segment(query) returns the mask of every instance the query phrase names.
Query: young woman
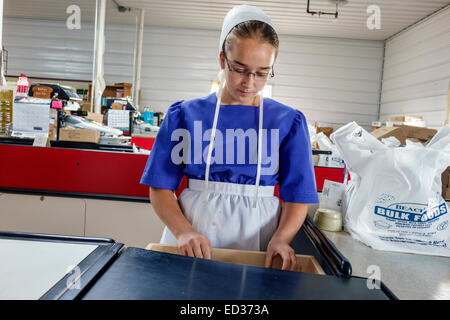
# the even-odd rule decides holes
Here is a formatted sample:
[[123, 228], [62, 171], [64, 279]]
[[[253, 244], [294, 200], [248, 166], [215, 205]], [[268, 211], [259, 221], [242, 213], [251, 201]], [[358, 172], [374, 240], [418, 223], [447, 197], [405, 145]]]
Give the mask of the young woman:
[[[263, 98], [262, 91], [268, 79], [274, 76], [274, 65], [278, 52], [279, 40], [271, 21], [259, 8], [243, 5], [232, 8], [225, 17], [220, 38], [219, 55], [221, 70], [220, 88], [218, 94], [212, 94], [203, 98], [176, 102], [169, 109], [159, 131], [140, 183], [150, 186], [150, 201], [155, 211], [166, 226], [160, 243], [178, 245], [181, 253], [189, 256], [210, 259], [212, 247], [267, 251], [266, 266], [271, 267], [273, 256], [280, 255], [283, 261], [282, 270], [300, 270], [290, 244], [306, 218], [308, 203], [318, 203], [307, 124], [303, 114], [299, 111], [268, 98]], [[188, 176], [188, 185], [177, 201], [172, 190], [177, 190], [184, 175]], [[274, 196], [274, 187], [279, 183], [279, 195], [283, 202], [282, 208], [278, 198]]]

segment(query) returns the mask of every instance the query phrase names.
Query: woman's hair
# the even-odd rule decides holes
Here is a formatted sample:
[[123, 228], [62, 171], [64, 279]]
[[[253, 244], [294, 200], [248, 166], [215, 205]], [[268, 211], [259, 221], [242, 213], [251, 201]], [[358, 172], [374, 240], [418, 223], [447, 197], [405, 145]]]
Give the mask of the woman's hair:
[[279, 45], [279, 40], [277, 35], [274, 29], [269, 25], [261, 21], [254, 20], [250, 20], [236, 25], [230, 32], [225, 39], [222, 49], [225, 55], [230, 50], [232, 45], [232, 41], [234, 37], [238, 37], [242, 39], [256, 38], [263, 42], [266, 42], [270, 44], [276, 49], [275, 58], [277, 57]]

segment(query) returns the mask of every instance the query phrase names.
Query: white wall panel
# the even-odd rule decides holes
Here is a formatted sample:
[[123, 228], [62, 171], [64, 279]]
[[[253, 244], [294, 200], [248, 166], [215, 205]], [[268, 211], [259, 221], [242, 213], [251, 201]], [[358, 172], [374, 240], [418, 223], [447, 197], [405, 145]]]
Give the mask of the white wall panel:
[[[303, 111], [310, 122], [318, 121], [328, 123], [336, 127], [353, 120], [365, 126], [378, 119], [380, 84], [383, 53], [383, 42], [377, 41], [325, 38], [289, 35], [280, 37], [281, 43], [279, 56], [275, 68], [276, 77], [269, 81], [273, 86], [273, 98]], [[154, 110], [166, 112], [172, 102], [204, 96], [209, 93], [211, 81], [215, 80], [219, 69], [218, 54], [219, 31], [145, 26], [144, 34], [141, 85], [141, 106], [151, 106]], [[6, 18], [4, 27], [6, 48], [9, 52], [8, 74], [17, 75], [24, 71], [28, 76], [81, 80], [90, 81], [92, 71], [93, 23], [82, 22], [81, 30], [67, 30], [64, 21], [49, 21]], [[105, 79], [108, 84], [116, 82], [132, 82], [135, 34], [136, 28], [131, 25], [106, 25]]]
[[386, 42], [386, 46], [380, 112], [380, 121], [387, 120], [390, 116], [405, 115], [422, 115], [430, 127], [438, 128], [444, 124], [446, 101], [450, 78], [450, 8], [447, 8], [394, 37]]

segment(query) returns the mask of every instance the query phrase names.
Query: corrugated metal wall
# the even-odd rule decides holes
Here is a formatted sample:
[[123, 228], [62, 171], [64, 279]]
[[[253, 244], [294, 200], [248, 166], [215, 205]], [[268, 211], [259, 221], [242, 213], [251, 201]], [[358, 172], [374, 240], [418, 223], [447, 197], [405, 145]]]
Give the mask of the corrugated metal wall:
[[394, 37], [386, 42], [386, 47], [381, 100], [380, 121], [388, 120], [389, 116], [404, 115], [422, 115], [427, 122], [427, 126], [438, 128], [444, 124], [446, 103], [450, 78], [450, 7], [442, 11]]
[[[379, 98], [384, 42], [297, 36], [280, 36], [281, 44], [280, 53], [275, 68], [276, 77], [269, 81], [273, 86], [273, 98], [303, 111], [310, 122], [318, 121], [338, 126], [354, 120], [365, 127], [378, 118]], [[219, 31], [152, 27], [146, 27], [144, 34], [141, 90], [141, 106], [151, 106], [155, 110], [165, 112], [170, 104], [178, 100], [200, 97], [209, 94], [211, 80], [215, 80], [219, 69], [218, 54]], [[68, 30], [64, 21], [49, 21], [6, 18], [4, 22], [4, 44], [9, 53], [8, 74], [15, 75], [25, 72], [28, 76], [83, 80], [91, 80], [94, 29], [92, 24], [82, 23], [81, 30]], [[108, 85], [117, 82], [132, 82], [135, 33], [136, 28], [128, 25], [106, 25], [105, 78]]]

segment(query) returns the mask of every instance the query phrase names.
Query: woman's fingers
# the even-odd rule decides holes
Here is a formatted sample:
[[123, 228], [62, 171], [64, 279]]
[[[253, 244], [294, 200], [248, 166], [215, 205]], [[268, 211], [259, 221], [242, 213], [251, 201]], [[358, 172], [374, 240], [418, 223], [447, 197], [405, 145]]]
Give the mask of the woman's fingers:
[[203, 258], [203, 255], [202, 250], [200, 246], [200, 243], [195, 243], [193, 246], [193, 248], [194, 256], [198, 258]]
[[282, 266], [282, 270], [290, 270], [291, 264], [291, 259], [289, 254], [284, 253], [284, 254], [281, 255], [283, 262]]
[[210, 242], [206, 242], [201, 244], [201, 249], [203, 256], [203, 258], [207, 259], [211, 259], [211, 253], [212, 249], [209, 243]]
[[187, 256], [194, 257], [194, 253], [192, 247], [188, 245], [187, 245], [181, 250], [185, 251], [182, 253]]
[[267, 252], [266, 254], [265, 263], [265, 267], [268, 268], [272, 267], [273, 252]]

